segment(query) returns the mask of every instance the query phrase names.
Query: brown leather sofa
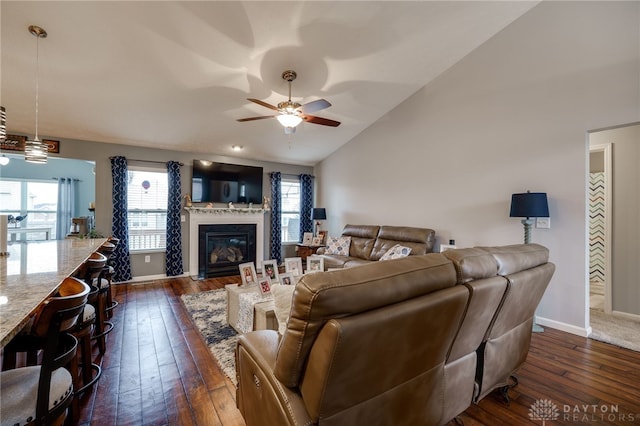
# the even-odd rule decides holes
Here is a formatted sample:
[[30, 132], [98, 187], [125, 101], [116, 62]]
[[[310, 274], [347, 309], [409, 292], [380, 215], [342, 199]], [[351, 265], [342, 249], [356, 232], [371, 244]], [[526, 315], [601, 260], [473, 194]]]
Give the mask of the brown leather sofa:
[[286, 331], [281, 337], [273, 330], [254, 331], [240, 336], [236, 351], [237, 405], [248, 425], [430, 425], [445, 424], [494, 389], [506, 386], [510, 377], [523, 363], [529, 348], [534, 312], [554, 272], [554, 265], [548, 262], [548, 250], [539, 244], [462, 249], [405, 258], [324, 273], [305, 275], [296, 285]]
[[318, 249], [317, 254], [324, 258], [324, 269], [350, 267], [365, 264], [379, 260], [389, 249], [398, 244], [412, 249], [410, 255], [421, 255], [432, 252], [435, 244], [435, 231], [427, 228], [392, 226], [362, 225], [354, 225], [348, 224], [344, 227], [341, 237], [352, 237], [348, 256], [333, 254], [326, 254], [325, 248]]

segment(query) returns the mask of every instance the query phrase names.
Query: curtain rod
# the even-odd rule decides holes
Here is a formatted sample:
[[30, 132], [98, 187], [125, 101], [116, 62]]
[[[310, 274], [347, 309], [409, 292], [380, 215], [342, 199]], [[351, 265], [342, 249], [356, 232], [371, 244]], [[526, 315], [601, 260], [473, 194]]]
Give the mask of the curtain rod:
[[[142, 162], [150, 163], [165, 164], [166, 166], [167, 161], [163, 161], [145, 160], [141, 160], [128, 158], [124, 157], [129, 161]], [[180, 166], [184, 166], [184, 164], [180, 162], [178, 163]], [[110, 159], [110, 160], [116, 157], [112, 156], [108, 158]]]

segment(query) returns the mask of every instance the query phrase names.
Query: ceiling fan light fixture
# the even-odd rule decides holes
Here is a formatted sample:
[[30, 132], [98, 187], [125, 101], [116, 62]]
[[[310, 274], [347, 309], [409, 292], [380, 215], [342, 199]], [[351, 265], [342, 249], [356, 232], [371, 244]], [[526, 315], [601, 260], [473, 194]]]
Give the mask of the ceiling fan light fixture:
[[294, 128], [300, 124], [303, 120], [299, 115], [290, 113], [286, 113], [288, 114], [281, 114], [277, 116], [276, 117], [276, 118], [280, 123], [283, 127], [287, 128], [288, 127], [292, 127]]

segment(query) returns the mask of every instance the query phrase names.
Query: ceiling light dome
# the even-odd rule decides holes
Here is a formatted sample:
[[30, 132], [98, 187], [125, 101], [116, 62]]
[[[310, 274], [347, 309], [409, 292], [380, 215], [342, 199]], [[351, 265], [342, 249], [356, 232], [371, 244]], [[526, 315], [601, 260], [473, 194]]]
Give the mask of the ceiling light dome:
[[288, 114], [281, 114], [275, 117], [277, 118], [277, 119], [283, 127], [295, 127], [300, 124], [303, 120], [299, 115], [290, 113]]

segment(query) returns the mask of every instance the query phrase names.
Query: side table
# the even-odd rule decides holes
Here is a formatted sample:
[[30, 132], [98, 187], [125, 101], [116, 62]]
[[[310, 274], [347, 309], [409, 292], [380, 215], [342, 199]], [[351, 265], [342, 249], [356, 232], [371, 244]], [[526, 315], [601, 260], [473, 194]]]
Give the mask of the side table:
[[296, 246], [296, 251], [297, 255], [301, 258], [303, 262], [306, 262], [306, 258], [309, 256], [316, 254], [317, 250], [322, 247], [325, 247], [323, 246], [314, 246], [298, 244]]

